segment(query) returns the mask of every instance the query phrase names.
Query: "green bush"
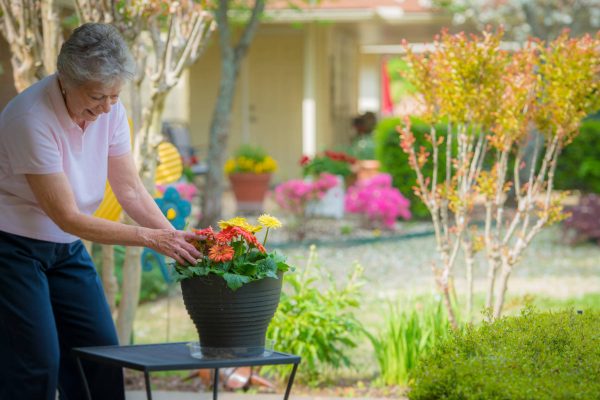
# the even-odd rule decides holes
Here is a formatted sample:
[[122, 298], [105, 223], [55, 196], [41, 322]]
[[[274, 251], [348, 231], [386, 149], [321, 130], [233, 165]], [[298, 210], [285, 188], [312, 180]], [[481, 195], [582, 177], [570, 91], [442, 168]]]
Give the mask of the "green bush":
[[563, 190], [579, 190], [589, 193], [600, 193], [600, 120], [588, 119], [582, 123], [580, 134], [576, 137], [572, 143], [565, 147], [558, 160], [557, 168], [555, 178], [555, 188]]
[[518, 317], [506, 317], [491, 323], [484, 323], [478, 327], [470, 327], [451, 336], [420, 362], [412, 378], [409, 399], [459, 399], [463, 400], [478, 399], [534, 399], [538, 400], [553, 399], [597, 399], [600, 392], [600, 317], [600, 311], [585, 310], [581, 316], [572, 310], [553, 313], [537, 313], [528, 307]]
[[402, 305], [390, 305], [390, 309], [386, 315], [384, 326], [376, 333], [367, 333], [373, 346], [380, 371], [380, 381], [385, 385], [400, 385], [405, 386], [408, 382], [409, 375], [416, 366], [420, 358], [430, 353], [438, 342], [442, 340], [448, 335], [450, 327], [442, 301], [419, 303], [420, 309], [413, 308], [408, 311], [402, 311]]
[[[287, 273], [284, 278], [284, 288], [278, 309], [269, 327], [267, 337], [273, 340], [278, 351], [288, 352], [302, 356], [302, 367], [298, 372], [298, 379], [309, 384], [320, 384], [319, 377], [325, 369], [352, 365], [347, 355], [349, 349], [356, 347], [358, 338], [364, 330], [354, 313], [361, 303], [360, 287], [362, 283], [362, 268], [356, 264], [344, 285], [340, 286], [338, 281], [316, 261], [316, 253], [313, 245], [305, 268], [294, 273]], [[281, 376], [287, 376], [289, 370], [281, 370]]]
[[346, 151], [349, 155], [359, 160], [372, 160], [376, 159], [375, 152], [375, 144], [373, 134], [369, 133], [354, 139], [351, 144]]
[[[159, 268], [156, 264], [150, 271], [142, 270], [142, 276], [140, 294], [140, 302], [145, 302], [154, 300], [159, 297], [168, 293], [168, 285], [165, 281]], [[114, 246], [115, 274], [120, 287], [122, 280], [122, 269], [126, 248], [123, 246]], [[102, 269], [102, 257], [100, 245], [94, 243], [92, 251], [92, 259], [100, 276]], [[120, 290], [119, 290], [116, 297], [117, 302], [120, 300], [121, 296]]]
[[[382, 171], [390, 174], [393, 180], [393, 184], [411, 203], [411, 211], [414, 217], [419, 218], [424, 218], [429, 217], [429, 213], [426, 207], [418, 197], [414, 194], [413, 188], [416, 184], [416, 177], [415, 173], [408, 164], [408, 157], [402, 150], [399, 144], [400, 138], [396, 128], [403, 122], [398, 118], [388, 118], [380, 121], [375, 130], [375, 150], [377, 159], [380, 161]], [[412, 130], [416, 139], [415, 146], [417, 149], [421, 146], [430, 147], [430, 145], [425, 139], [425, 134], [430, 133], [430, 126], [415, 118], [411, 118]], [[439, 169], [438, 176], [444, 176], [445, 172], [445, 152], [440, 152]], [[432, 167], [429, 162], [423, 169], [425, 176], [431, 176]], [[441, 125], [436, 128], [439, 132], [445, 131], [446, 127]]]

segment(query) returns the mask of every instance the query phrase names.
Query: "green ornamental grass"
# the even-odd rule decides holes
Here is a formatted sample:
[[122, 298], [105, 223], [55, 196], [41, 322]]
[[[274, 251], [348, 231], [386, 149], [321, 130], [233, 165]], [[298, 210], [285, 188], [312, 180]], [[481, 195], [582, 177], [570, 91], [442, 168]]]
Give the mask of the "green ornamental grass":
[[600, 311], [587, 310], [580, 314], [572, 310], [558, 312], [538, 313], [528, 306], [519, 317], [506, 317], [490, 323], [486, 322], [477, 327], [469, 327], [452, 335], [431, 354], [421, 361], [412, 376], [409, 398], [413, 400], [438, 399], [509, 399], [513, 400], [526, 399], [600, 399]]
[[418, 364], [420, 358], [430, 353], [439, 341], [443, 340], [449, 334], [450, 326], [441, 301], [419, 303], [419, 309], [406, 310], [400, 305], [391, 304], [385, 319], [384, 326], [374, 333], [366, 332], [373, 347], [380, 372], [379, 380], [382, 385], [400, 385], [404, 386], [408, 383], [409, 375]]

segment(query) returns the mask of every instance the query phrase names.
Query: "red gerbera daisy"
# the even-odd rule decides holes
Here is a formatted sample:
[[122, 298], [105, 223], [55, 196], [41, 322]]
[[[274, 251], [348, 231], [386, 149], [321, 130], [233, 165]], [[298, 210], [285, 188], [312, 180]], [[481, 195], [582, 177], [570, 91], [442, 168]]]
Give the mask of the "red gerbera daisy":
[[234, 249], [230, 246], [223, 244], [216, 244], [210, 248], [208, 256], [209, 256], [209, 259], [215, 262], [224, 262], [232, 260], [234, 255]]
[[238, 236], [238, 233], [234, 230], [235, 226], [231, 226], [224, 229], [215, 236], [215, 238], [218, 242], [223, 243], [229, 243], [234, 237]]
[[264, 247], [261, 243], [257, 242], [256, 246], [261, 253], [266, 253], [266, 249]]
[[253, 233], [249, 232], [244, 229], [240, 227], [234, 226], [236, 227], [232, 227], [233, 231], [235, 234], [235, 236], [241, 236], [246, 242], [247, 243], [252, 245], [257, 246], [259, 243], [256, 237]]
[[215, 233], [212, 228], [212, 226], [210, 226], [207, 228], [199, 230], [197, 229], [193, 229], [194, 233], [199, 234], [197, 235], [205, 236], [206, 238], [206, 240], [214, 240]]
[[201, 230], [194, 229], [193, 232], [206, 238], [203, 240], [192, 240], [190, 243], [198, 250], [202, 253], [205, 254], [208, 250], [215, 242], [215, 233], [212, 228], [213, 227], [209, 227]]

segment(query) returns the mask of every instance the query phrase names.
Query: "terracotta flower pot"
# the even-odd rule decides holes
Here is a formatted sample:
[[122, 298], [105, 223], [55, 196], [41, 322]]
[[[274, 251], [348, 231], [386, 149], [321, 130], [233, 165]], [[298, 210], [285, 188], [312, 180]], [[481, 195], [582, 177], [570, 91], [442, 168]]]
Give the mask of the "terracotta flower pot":
[[261, 212], [263, 209], [263, 204], [269, 185], [271, 174], [269, 173], [263, 173], [259, 174], [253, 173], [240, 172], [230, 174], [228, 175], [234, 195], [236, 200], [238, 212]]
[[356, 164], [356, 176], [358, 181], [371, 178], [379, 173], [380, 163], [378, 160], [358, 160]]

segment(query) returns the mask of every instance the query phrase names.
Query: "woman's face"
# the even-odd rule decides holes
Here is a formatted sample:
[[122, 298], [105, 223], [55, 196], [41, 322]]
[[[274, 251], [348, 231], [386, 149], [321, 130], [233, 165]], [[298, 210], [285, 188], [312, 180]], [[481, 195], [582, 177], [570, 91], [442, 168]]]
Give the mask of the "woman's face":
[[111, 108], [118, 100], [122, 86], [122, 82], [118, 80], [114, 83], [107, 85], [96, 82], [88, 82], [81, 85], [66, 86], [62, 85], [64, 92], [65, 101], [69, 114], [76, 123], [91, 122], [95, 121], [101, 114], [109, 112]]

